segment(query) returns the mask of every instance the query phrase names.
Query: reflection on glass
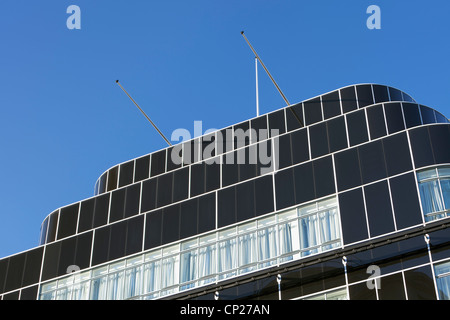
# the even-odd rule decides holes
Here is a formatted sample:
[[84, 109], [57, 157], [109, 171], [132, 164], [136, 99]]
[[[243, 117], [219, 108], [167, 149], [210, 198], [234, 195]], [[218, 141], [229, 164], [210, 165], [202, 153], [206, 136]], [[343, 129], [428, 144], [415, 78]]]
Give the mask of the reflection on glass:
[[442, 167], [438, 168], [428, 169], [417, 173], [417, 175], [419, 186], [419, 190], [422, 206], [423, 213], [425, 217], [426, 222], [447, 217], [450, 213], [450, 167]]

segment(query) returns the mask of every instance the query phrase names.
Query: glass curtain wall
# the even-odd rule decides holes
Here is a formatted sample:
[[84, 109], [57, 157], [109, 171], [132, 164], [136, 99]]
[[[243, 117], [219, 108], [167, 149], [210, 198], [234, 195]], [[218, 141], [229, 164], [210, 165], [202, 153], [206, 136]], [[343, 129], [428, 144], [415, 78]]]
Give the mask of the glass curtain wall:
[[423, 212], [426, 222], [447, 217], [450, 213], [450, 167], [439, 167], [421, 171], [417, 173], [419, 189]]

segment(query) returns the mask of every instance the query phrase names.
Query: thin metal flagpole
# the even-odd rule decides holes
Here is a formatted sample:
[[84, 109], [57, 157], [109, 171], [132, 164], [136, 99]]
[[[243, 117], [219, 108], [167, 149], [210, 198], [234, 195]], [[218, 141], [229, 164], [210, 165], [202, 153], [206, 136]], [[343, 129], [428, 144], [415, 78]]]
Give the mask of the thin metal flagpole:
[[173, 146], [172, 145], [170, 142], [163, 134], [153, 122], [147, 115], [140, 107], [135, 101], [128, 93], [119, 82], [119, 80], [116, 80], [116, 82], [126, 94], [130, 99], [136, 106], [146, 118], [153, 126], [162, 137], [168, 144], [169, 146]]
[[256, 111], [258, 117], [259, 115], [259, 100], [258, 83], [258, 59], [259, 58], [255, 57], [255, 69], [256, 87]]

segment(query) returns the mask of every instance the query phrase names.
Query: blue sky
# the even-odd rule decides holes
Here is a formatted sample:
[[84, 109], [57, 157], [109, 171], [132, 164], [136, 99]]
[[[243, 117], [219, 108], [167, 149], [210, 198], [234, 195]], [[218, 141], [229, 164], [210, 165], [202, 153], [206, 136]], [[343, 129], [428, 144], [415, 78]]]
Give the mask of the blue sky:
[[[118, 163], [164, 148], [166, 144], [116, 84], [117, 78], [127, 90], [167, 136], [178, 127], [193, 131], [194, 121], [202, 120], [204, 129], [224, 127], [255, 117], [255, 90], [254, 57], [240, 33], [242, 29], [292, 104], [350, 84], [372, 82], [394, 86], [410, 94], [419, 102], [450, 116], [450, 54], [448, 13], [450, 9], [450, 1], [378, 0], [329, 0], [307, 1], [229, 0], [225, 1], [81, 0], [3, 0], [0, 7], [0, 173], [0, 258], [37, 246], [41, 221], [55, 209], [93, 196], [95, 180], [108, 168]], [[266, 75], [259, 67], [259, 90], [260, 112], [266, 113], [286, 105]], [[378, 5], [381, 10], [381, 30], [369, 30], [366, 25], [368, 5]], [[81, 29], [69, 30], [66, 25], [70, 4], [81, 8]]]

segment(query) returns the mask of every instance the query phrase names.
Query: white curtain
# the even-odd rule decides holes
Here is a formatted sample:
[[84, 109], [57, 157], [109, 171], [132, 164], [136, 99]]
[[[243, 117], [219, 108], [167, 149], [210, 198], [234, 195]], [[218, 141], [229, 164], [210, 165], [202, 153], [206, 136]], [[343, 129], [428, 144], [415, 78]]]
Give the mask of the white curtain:
[[[256, 235], [253, 231], [252, 233], [246, 234], [239, 236], [239, 266], [244, 266], [256, 262], [257, 258], [256, 241]], [[249, 268], [245, 268], [240, 271], [247, 272], [252, 270], [254, 268], [250, 267]]]
[[[207, 277], [207, 276], [215, 274], [216, 258], [216, 246], [213, 244], [200, 248], [199, 251], [199, 278]], [[211, 282], [211, 279], [206, 279], [200, 284]]]
[[124, 279], [124, 271], [120, 271], [120, 272], [113, 273], [108, 276], [107, 293], [107, 299], [110, 300], [121, 300], [123, 299]]
[[160, 279], [161, 265], [160, 260], [156, 260], [145, 264], [144, 267], [144, 282], [145, 284], [144, 293], [149, 293], [160, 289]]
[[178, 267], [179, 263], [178, 260], [178, 256], [171, 256], [173, 257], [166, 258], [162, 260], [162, 269], [161, 286], [162, 288], [166, 288], [175, 284], [178, 283], [178, 271], [179, 273]]
[[[181, 255], [181, 273], [180, 275], [181, 283], [189, 282], [190, 281], [195, 280], [197, 272], [197, 250], [192, 250], [187, 252], [186, 252]], [[192, 285], [188, 285], [182, 288], [184, 289], [188, 288], [193, 286]]]
[[[320, 224], [321, 238], [321, 242], [324, 243], [339, 239], [340, 237], [339, 218], [337, 213], [337, 209], [333, 209], [324, 211], [319, 214]], [[329, 244], [324, 247], [324, 249], [331, 249], [333, 246], [333, 244]]]
[[444, 200], [445, 205], [445, 209], [450, 209], [450, 179], [441, 179], [440, 183], [441, 183], [442, 192]]
[[220, 273], [236, 268], [237, 264], [236, 262], [237, 252], [236, 238], [235, 237], [219, 242], [219, 253], [218, 257], [219, 261], [219, 271]]
[[89, 296], [89, 281], [85, 281], [74, 285], [73, 290], [72, 296], [72, 300], [88, 300]]
[[[277, 254], [277, 241], [276, 228], [275, 226], [269, 227], [258, 231], [258, 238], [259, 256], [258, 261], [263, 261], [271, 259], [276, 258]], [[260, 265], [264, 267], [272, 264], [269, 260], [264, 263]]]
[[141, 288], [142, 268], [141, 266], [136, 266], [138, 267], [133, 267], [126, 270], [125, 275], [125, 294], [124, 298], [130, 298], [135, 296], [140, 295]]
[[[420, 195], [421, 197], [423, 210], [425, 215], [436, 212], [444, 210], [444, 208], [440, 192], [439, 184], [437, 180], [432, 181], [424, 182], [419, 184]], [[433, 220], [433, 217], [429, 217], [425, 220]]]
[[97, 278], [91, 281], [91, 287], [90, 285], [91, 293], [91, 300], [105, 300], [106, 298], [107, 277], [108, 276], [102, 276], [104, 277]]
[[[303, 252], [302, 253], [303, 256], [318, 252], [318, 249], [312, 247], [315, 247], [320, 244], [320, 228], [318, 216], [315, 214], [300, 218], [300, 248]], [[312, 248], [312, 249], [308, 250], [304, 250], [308, 248]]]

